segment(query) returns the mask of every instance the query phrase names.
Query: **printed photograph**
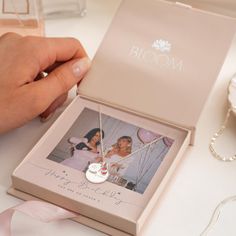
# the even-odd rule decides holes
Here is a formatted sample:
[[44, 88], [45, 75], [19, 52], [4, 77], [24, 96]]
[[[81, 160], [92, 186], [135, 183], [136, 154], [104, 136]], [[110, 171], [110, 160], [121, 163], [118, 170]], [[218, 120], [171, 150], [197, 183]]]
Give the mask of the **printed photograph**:
[[138, 193], [143, 194], [151, 181], [162, 162], [167, 155], [169, 150], [174, 142], [174, 140], [170, 138], [143, 128], [139, 127], [104, 114], [99, 115], [99, 112], [85, 108], [76, 121], [66, 134], [47, 158], [48, 159], [61, 164], [85, 173], [88, 169], [90, 164], [95, 163], [105, 163], [109, 176], [107, 181]]

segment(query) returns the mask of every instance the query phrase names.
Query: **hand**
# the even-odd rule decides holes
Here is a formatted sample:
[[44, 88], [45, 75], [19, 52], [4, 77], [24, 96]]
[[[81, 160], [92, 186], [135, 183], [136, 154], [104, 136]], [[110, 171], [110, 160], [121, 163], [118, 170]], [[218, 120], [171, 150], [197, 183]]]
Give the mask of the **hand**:
[[[76, 84], [78, 84], [90, 67], [90, 62], [85, 51], [78, 40], [71, 38], [48, 38], [28, 36], [24, 37], [14, 33], [8, 33], [0, 37], [0, 56], [1, 60], [0, 71], [0, 134], [11, 129], [22, 125], [39, 115], [45, 119], [52, 113], [66, 100], [68, 91]], [[39, 80], [37, 79], [40, 72], [45, 72], [49, 74], [44, 78]]]

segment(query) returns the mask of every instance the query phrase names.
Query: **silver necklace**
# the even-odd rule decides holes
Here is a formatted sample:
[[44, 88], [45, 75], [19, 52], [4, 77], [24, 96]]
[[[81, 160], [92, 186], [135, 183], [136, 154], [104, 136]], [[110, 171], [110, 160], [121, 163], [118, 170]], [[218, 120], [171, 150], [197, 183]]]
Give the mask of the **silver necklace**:
[[[96, 183], [96, 184], [105, 182], [108, 178], [110, 174], [109, 173], [109, 166], [106, 162], [105, 160], [104, 147], [102, 136], [101, 134], [100, 139], [101, 147], [102, 161], [98, 163], [94, 163], [90, 164], [85, 174], [88, 181], [92, 183]], [[133, 155], [139, 152], [157, 142], [163, 138], [163, 136], [161, 136], [150, 142], [146, 144], [142, 147], [136, 150], [128, 155], [124, 157], [120, 160], [115, 162], [115, 164], [117, 164], [129, 158]], [[102, 115], [100, 105], [99, 107], [99, 125], [100, 133], [102, 133]]]

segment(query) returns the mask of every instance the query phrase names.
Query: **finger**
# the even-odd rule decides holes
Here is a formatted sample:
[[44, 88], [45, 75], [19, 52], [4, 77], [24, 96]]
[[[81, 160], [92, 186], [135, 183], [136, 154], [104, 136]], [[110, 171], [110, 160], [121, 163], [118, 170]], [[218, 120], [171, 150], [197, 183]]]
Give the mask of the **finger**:
[[[68, 94], [69, 93], [64, 93], [66, 94], [63, 94], [54, 101], [41, 115], [40, 113], [41, 121], [41, 122], [45, 122], [51, 118], [55, 112], [57, 108], [58, 108], [63, 105], [66, 100], [67, 100]], [[43, 79], [45, 77], [45, 73], [47, 74], [51, 72], [64, 63], [60, 62], [55, 62], [54, 64], [50, 66], [46, 69], [44, 71], [44, 75], [40, 75], [42, 74], [42, 71], [39, 75], [34, 81], [41, 79]]]
[[44, 112], [57, 98], [66, 93], [77, 83], [81, 80], [90, 67], [91, 63], [89, 59], [86, 56], [85, 58], [73, 60], [65, 63], [58, 67], [50, 73], [45, 78], [28, 84], [24, 86], [27, 91], [28, 97], [31, 101], [30, 109], [33, 114], [31, 116], [36, 116]]
[[[44, 71], [45, 73], [49, 73], [59, 66], [63, 64], [63, 62], [55, 62], [54, 64], [50, 66], [46, 69]], [[81, 79], [77, 84], [78, 87], [79, 85], [81, 81]]]
[[40, 61], [40, 69], [43, 70], [54, 64], [56, 62], [62, 62], [67, 61], [73, 59], [86, 57], [87, 55], [84, 49], [79, 40], [72, 38], [41, 38], [41, 39], [39, 43], [39, 47], [37, 48], [38, 58]]
[[55, 62], [54, 64], [45, 69], [44, 68], [44, 72], [49, 73], [51, 72], [59, 66], [63, 64], [63, 62]]
[[49, 108], [45, 109], [47, 110], [45, 111], [41, 114], [40, 113], [41, 121], [43, 122], [47, 121], [52, 116], [56, 110], [58, 108], [63, 105], [66, 100], [67, 100], [68, 94], [67, 92], [66, 94], [64, 94], [57, 98], [49, 107]]
[[0, 43], [2, 43], [2, 41], [7, 41], [5, 40], [10, 41], [14, 41], [20, 38], [22, 38], [22, 36], [16, 33], [12, 32], [8, 32], [0, 36]]
[[36, 81], [40, 80], [44, 78], [51, 72], [64, 63], [62, 62], [55, 62], [54, 64], [50, 66], [42, 72], [39, 73], [34, 80], [35, 81]]
[[[45, 122], [51, 118], [55, 112], [57, 108], [61, 107], [67, 99], [68, 95], [68, 93], [65, 93], [58, 97], [41, 115], [40, 113], [41, 121], [44, 122]], [[44, 70], [44, 75], [40, 75], [42, 74], [42, 72], [38, 75], [34, 81], [36, 81], [44, 78], [45, 77], [45, 73], [47, 74], [51, 72], [64, 63], [60, 62], [56, 62], [51, 66]]]
[[29, 72], [32, 78], [31, 77], [32, 82], [35, 77], [36, 77], [38, 73], [53, 65], [56, 62], [64, 62], [68, 61], [72, 59], [87, 57], [87, 55], [84, 49], [79, 40], [72, 38], [46, 38], [40, 37], [28, 36], [20, 39], [23, 46], [24, 44], [24, 50], [31, 53], [32, 64], [33, 62], [35, 66], [29, 66], [29, 70], [33, 70]]

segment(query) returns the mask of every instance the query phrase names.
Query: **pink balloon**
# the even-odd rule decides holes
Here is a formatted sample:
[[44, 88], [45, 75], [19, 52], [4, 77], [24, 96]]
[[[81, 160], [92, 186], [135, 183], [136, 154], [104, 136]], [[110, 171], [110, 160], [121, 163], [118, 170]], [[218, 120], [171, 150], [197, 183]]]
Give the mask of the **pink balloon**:
[[174, 140], [170, 138], [166, 137], [164, 137], [163, 140], [164, 144], [168, 147], [171, 147], [174, 142]]
[[162, 136], [158, 134], [156, 134], [154, 133], [145, 129], [141, 128], [139, 129], [137, 134], [139, 138], [144, 144], [149, 143]]

